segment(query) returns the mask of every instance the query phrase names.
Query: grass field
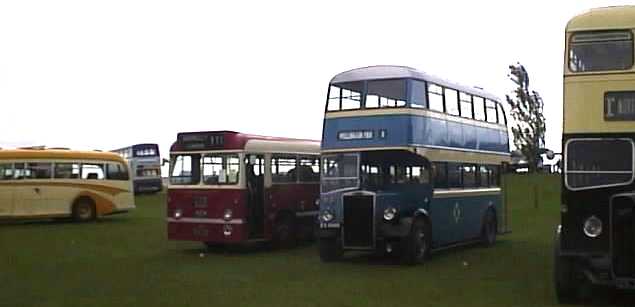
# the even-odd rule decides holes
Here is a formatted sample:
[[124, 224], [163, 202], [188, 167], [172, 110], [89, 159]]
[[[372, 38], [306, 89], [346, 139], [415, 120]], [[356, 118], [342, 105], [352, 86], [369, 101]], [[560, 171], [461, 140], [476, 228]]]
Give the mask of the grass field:
[[[314, 244], [284, 251], [274, 251], [258, 248], [227, 252], [222, 250], [206, 251], [201, 244], [167, 241], [164, 218], [165, 204], [164, 195], [137, 197], [137, 210], [129, 214], [110, 217], [91, 224], [77, 224], [62, 222], [37, 222], [0, 224], [0, 306], [357, 306], [556, 306], [551, 279], [553, 231], [558, 219], [560, 179], [552, 176], [515, 176], [508, 179], [512, 233], [500, 238], [493, 248], [469, 247], [437, 253], [425, 265], [405, 268], [394, 261], [361, 255], [353, 255], [338, 263], [321, 264]], [[538, 209], [533, 202], [535, 184], [540, 184]]]

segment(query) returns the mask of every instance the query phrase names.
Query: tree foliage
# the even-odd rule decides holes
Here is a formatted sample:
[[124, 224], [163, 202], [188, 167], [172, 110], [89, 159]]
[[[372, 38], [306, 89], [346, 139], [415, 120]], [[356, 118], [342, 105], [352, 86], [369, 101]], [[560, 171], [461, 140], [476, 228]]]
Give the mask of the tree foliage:
[[545, 119], [543, 115], [543, 101], [538, 92], [529, 89], [529, 76], [523, 65], [519, 64], [509, 66], [510, 71], [509, 78], [516, 86], [512, 96], [506, 94], [506, 98], [511, 110], [511, 117], [514, 119], [512, 129], [514, 144], [521, 152], [527, 160], [530, 172], [536, 171], [539, 165], [540, 159], [545, 140], [544, 140], [546, 128]]

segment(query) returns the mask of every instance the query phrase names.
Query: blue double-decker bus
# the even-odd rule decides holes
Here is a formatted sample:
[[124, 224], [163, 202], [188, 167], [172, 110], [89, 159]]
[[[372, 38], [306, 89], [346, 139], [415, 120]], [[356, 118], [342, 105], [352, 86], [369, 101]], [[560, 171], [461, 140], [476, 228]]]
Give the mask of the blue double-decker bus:
[[148, 193], [155, 193], [163, 190], [163, 184], [161, 174], [161, 162], [159, 148], [157, 144], [147, 143], [142, 144], [136, 144], [128, 147], [117, 149], [111, 151], [121, 155], [128, 163], [132, 175], [135, 194]]
[[330, 82], [326, 104], [321, 149], [322, 159], [319, 248], [322, 261], [336, 261], [346, 250], [355, 250], [398, 253], [404, 263], [415, 264], [423, 262], [430, 252], [465, 243], [480, 242], [490, 246], [506, 225], [505, 207], [500, 186], [500, 174], [510, 157], [505, 112], [497, 98], [481, 89], [462, 86], [408, 67], [394, 66], [374, 66], [350, 70], [336, 75]]

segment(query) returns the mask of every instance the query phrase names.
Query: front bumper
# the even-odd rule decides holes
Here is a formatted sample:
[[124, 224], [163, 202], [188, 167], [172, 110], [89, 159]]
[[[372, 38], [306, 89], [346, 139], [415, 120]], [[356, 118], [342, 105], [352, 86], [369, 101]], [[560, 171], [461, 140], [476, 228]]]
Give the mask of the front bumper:
[[612, 270], [612, 260], [610, 255], [606, 254], [571, 252], [562, 251], [561, 256], [573, 261], [577, 272], [581, 273], [581, 277], [587, 280], [592, 284], [623, 289], [630, 289], [635, 290], [635, 278], [628, 278], [616, 277]]
[[242, 223], [230, 223], [203, 221], [192, 221], [185, 218], [178, 220], [172, 219], [168, 219], [168, 223], [167, 227], [169, 240], [190, 241], [217, 243], [240, 243], [248, 241], [249, 230], [247, 225]]
[[[377, 230], [375, 240], [379, 242], [394, 239], [406, 237], [409, 233], [412, 225], [413, 218], [402, 218], [395, 222], [388, 222], [383, 220], [376, 222], [376, 228]], [[320, 225], [319, 238], [333, 238], [341, 235], [341, 231], [343, 226], [340, 222], [333, 222], [329, 223], [321, 223]]]

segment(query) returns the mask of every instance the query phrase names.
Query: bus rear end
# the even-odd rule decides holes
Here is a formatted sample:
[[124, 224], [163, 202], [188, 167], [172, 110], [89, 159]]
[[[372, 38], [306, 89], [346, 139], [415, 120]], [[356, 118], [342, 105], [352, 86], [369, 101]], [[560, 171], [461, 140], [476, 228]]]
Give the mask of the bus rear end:
[[168, 189], [167, 207], [168, 239], [172, 240], [199, 241], [208, 244], [245, 242], [249, 237], [248, 225], [246, 220], [247, 212], [247, 197], [246, 184], [242, 173], [241, 160], [243, 155], [240, 149], [232, 146], [225, 146], [225, 139], [232, 136], [227, 132], [202, 132], [200, 133], [185, 133], [179, 134], [177, 142], [172, 146], [170, 157], [170, 183]]

